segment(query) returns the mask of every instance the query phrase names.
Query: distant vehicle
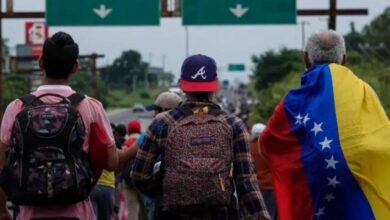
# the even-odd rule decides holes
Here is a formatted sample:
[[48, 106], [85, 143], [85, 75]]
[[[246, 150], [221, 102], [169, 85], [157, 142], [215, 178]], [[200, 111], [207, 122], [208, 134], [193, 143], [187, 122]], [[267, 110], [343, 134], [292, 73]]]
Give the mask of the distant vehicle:
[[139, 104], [135, 104], [132, 108], [132, 112], [135, 113], [144, 113], [146, 110], [144, 106], [145, 105]]
[[172, 92], [177, 94], [183, 98], [184, 96], [184, 94], [182, 90], [177, 86], [172, 86], [169, 88], [169, 92]]

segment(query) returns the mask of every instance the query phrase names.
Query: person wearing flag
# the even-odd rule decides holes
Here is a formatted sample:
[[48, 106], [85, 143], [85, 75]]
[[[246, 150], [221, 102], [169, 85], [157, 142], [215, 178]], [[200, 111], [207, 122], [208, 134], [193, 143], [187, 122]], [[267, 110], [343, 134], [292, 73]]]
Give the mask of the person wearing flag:
[[377, 219], [389, 219], [390, 212], [390, 122], [374, 90], [365, 82], [357, 77], [351, 70], [344, 66], [346, 62], [346, 52], [344, 38], [332, 30], [312, 34], [306, 46], [305, 59], [307, 70], [303, 73], [300, 87], [289, 92], [278, 105], [265, 130], [261, 135], [261, 145], [263, 153], [270, 163], [276, 195], [278, 214], [279, 220], [334, 219], [362, 219], [366, 220]]

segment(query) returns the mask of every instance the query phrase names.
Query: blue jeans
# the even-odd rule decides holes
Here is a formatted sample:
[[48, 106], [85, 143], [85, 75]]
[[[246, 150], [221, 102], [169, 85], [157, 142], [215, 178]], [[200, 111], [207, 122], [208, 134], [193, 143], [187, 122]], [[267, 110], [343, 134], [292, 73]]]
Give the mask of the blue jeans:
[[111, 187], [99, 185], [96, 185], [92, 192], [90, 196], [94, 210], [97, 220], [111, 220], [114, 212], [114, 207], [115, 189]]
[[261, 190], [265, 204], [266, 204], [268, 211], [271, 217], [271, 220], [275, 220], [277, 215], [276, 208], [275, 195], [273, 190]]

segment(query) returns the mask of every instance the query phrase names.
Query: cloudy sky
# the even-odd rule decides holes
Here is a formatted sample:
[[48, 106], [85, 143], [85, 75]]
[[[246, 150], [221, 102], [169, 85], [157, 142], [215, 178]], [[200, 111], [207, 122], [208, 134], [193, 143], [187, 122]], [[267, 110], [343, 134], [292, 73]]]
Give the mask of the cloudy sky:
[[[264, 25], [242, 26], [192, 26], [188, 27], [189, 39], [189, 54], [195, 54], [200, 53], [209, 55], [215, 58], [220, 68], [220, 78], [238, 81], [247, 81], [251, 66], [250, 56], [272, 49], [276, 50], [282, 47], [295, 48], [300, 49], [302, 44], [301, 25]], [[50, 28], [50, 35], [60, 30], [70, 33], [79, 44], [81, 53], [85, 54], [94, 52], [104, 54], [105, 58], [99, 61], [100, 65], [109, 64], [125, 50], [132, 49], [138, 50], [142, 55], [144, 60], [149, 61], [156, 66], [162, 66], [165, 57], [165, 68], [179, 75], [181, 63], [185, 57], [185, 29], [181, 24], [181, 18], [163, 18], [160, 26], [152, 27], [60, 27]], [[354, 21], [358, 30], [390, 6], [389, 0], [338, 0], [338, 8], [369, 8], [369, 16], [340, 16], [337, 20], [337, 30], [343, 34], [350, 32], [350, 22]], [[24, 42], [24, 24], [26, 20], [4, 20], [3, 25], [3, 37], [8, 39], [11, 46]], [[14, 0], [14, 11], [44, 11], [45, 0]], [[327, 28], [327, 17], [298, 17], [298, 22], [305, 21], [310, 22], [306, 29], [306, 36], [316, 31]], [[329, 0], [297, 0], [297, 9], [304, 9], [313, 8], [322, 9], [329, 7]], [[228, 63], [243, 63], [248, 67], [246, 72], [226, 72]]]

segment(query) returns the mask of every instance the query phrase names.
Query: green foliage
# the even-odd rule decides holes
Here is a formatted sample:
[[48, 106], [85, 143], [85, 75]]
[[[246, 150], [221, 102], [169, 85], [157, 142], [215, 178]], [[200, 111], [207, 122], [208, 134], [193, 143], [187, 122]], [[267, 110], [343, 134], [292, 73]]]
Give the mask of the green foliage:
[[345, 36], [346, 44], [349, 55], [353, 51], [358, 53], [354, 55], [360, 55], [362, 59], [366, 62], [371, 62], [377, 60], [383, 63], [390, 65], [390, 59], [387, 58], [390, 56], [390, 7], [385, 9], [383, 13], [377, 17], [369, 24], [365, 26], [362, 32], [357, 32], [354, 27], [353, 22], [351, 25], [351, 32]]
[[266, 89], [260, 91], [256, 90], [251, 90], [256, 97], [258, 102], [252, 109], [250, 117], [253, 123], [257, 122], [261, 122], [266, 123], [268, 119], [273, 113], [274, 109], [280, 101], [286, 94], [290, 89], [297, 88], [300, 84], [300, 80], [301, 72], [297, 71], [294, 71], [287, 73], [285, 77], [279, 81], [274, 83]]
[[150, 99], [151, 98], [149, 93], [144, 91], [143, 91], [139, 93], [140, 97], [143, 99]]
[[384, 13], [383, 13], [377, 17], [368, 25], [364, 28], [363, 32], [366, 42], [367, 42], [372, 46], [377, 46], [382, 47], [388, 50], [390, 47], [390, 7], [385, 9]]
[[5, 75], [4, 78], [3, 99], [3, 103], [4, 107], [6, 106], [12, 101], [28, 93], [29, 92], [30, 84], [29, 80], [27, 78], [16, 75]]
[[167, 88], [161, 88], [157, 89], [151, 89], [147, 91], [142, 89], [136, 91], [130, 92], [124, 89], [121, 89], [109, 90], [107, 97], [108, 105], [111, 108], [127, 108], [133, 106], [133, 105], [138, 103], [143, 104], [148, 104], [153, 103], [155, 98], [159, 94], [164, 91], [167, 91]]
[[252, 60], [255, 66], [255, 67], [252, 79], [255, 81], [255, 88], [259, 91], [266, 89], [274, 83], [279, 81], [292, 71], [297, 71], [303, 68], [303, 62], [302, 64], [303, 55], [301, 51], [283, 48], [279, 52], [269, 51], [259, 56], [253, 56]]
[[120, 57], [116, 59], [112, 65], [107, 67], [103, 69], [101, 75], [104, 82], [113, 87], [131, 89], [136, 89], [132, 87], [138, 84], [137, 83], [145, 80], [146, 72], [148, 68], [148, 64], [142, 61], [142, 57], [140, 53], [136, 51], [132, 50], [127, 50], [129, 51], [124, 51]]
[[[387, 114], [390, 115], [390, 41], [390, 8], [386, 8], [384, 12], [367, 25], [362, 32], [357, 32], [351, 23], [351, 32], [345, 36], [345, 39], [348, 52], [348, 67], [359, 77], [373, 88], [377, 94]], [[266, 122], [273, 112], [275, 107], [288, 91], [299, 86], [300, 82], [300, 77], [304, 69], [303, 61], [301, 52], [284, 48], [277, 52], [269, 51], [257, 57], [252, 57], [255, 67], [250, 88], [257, 98], [258, 102], [252, 110], [251, 118], [253, 122]]]
[[[92, 81], [92, 77], [90, 73], [82, 72], [78, 72], [78, 73], [72, 76], [71, 79], [70, 85], [74, 90], [79, 92], [80, 93], [85, 94], [89, 96], [93, 96], [93, 91], [91, 81]], [[101, 77], [97, 77], [98, 89], [98, 95], [97, 99], [102, 102], [103, 106], [107, 106], [108, 104], [107, 98], [108, 94], [108, 90], [104, 82], [99, 78]]]

